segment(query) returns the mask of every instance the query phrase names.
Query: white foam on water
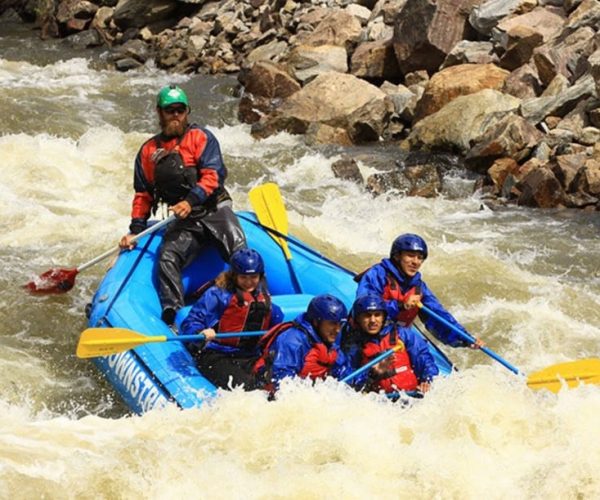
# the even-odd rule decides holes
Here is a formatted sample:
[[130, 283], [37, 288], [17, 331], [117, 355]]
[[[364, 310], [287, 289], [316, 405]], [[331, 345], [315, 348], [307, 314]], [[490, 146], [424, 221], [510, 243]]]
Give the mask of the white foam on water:
[[[27, 273], [59, 263], [80, 263], [113, 246], [129, 224], [133, 160], [142, 142], [150, 135], [145, 127], [113, 125], [120, 98], [153, 99], [156, 87], [187, 80], [149, 68], [123, 74], [93, 70], [85, 60], [71, 60], [43, 67], [0, 60], [0, 83], [18, 99], [37, 98], [87, 112], [83, 133], [8, 133], [1, 136], [0, 245], [5, 270], [0, 283], [0, 320], [6, 341], [0, 351], [0, 413], [4, 416], [0, 442], [0, 490], [12, 498], [182, 498], [267, 498], [510, 498], [594, 498], [600, 496], [600, 480], [595, 467], [600, 457], [600, 386], [585, 387], [553, 394], [528, 390], [524, 381], [481, 353], [465, 349], [444, 349], [462, 370], [445, 380], [437, 380], [429, 396], [409, 407], [391, 404], [380, 396], [357, 394], [331, 381], [311, 387], [301, 382], [285, 384], [277, 402], [268, 402], [262, 393], [227, 392], [203, 409], [183, 411], [172, 408], [138, 417], [104, 418], [83, 415], [92, 412], [110, 414], [111, 402], [103, 396], [81, 403], [82, 394], [114, 394], [94, 378], [92, 367], [73, 356], [78, 334], [85, 326], [83, 307], [92, 295], [104, 268], [78, 278], [77, 288], [62, 297], [29, 298], [14, 284]], [[237, 208], [248, 209], [247, 190], [261, 182], [274, 181], [280, 185], [289, 215], [291, 232], [349, 268], [359, 271], [387, 255], [393, 238], [402, 232], [415, 232], [427, 238], [431, 253], [422, 270], [426, 281], [451, 312], [499, 354], [525, 371], [536, 371], [552, 364], [597, 355], [597, 339], [600, 332], [600, 280], [596, 226], [518, 208], [496, 212], [483, 208], [478, 197], [424, 199], [389, 193], [375, 198], [353, 183], [335, 178], [330, 167], [337, 158], [303, 146], [301, 139], [284, 133], [259, 141], [251, 137], [248, 125], [210, 127], [218, 138], [230, 169], [230, 183]], [[362, 174], [367, 176], [373, 169], [360, 163]]]
[[85, 497], [91, 490], [102, 496], [173, 498], [185, 495], [196, 498], [269, 497], [300, 498], [399, 498], [505, 498], [511, 496], [553, 498], [598, 495], [600, 482], [593, 465], [600, 456], [600, 431], [595, 424], [600, 405], [600, 388], [591, 386], [559, 393], [531, 392], [519, 378], [488, 367], [480, 367], [437, 382], [427, 398], [408, 407], [392, 404], [379, 397], [359, 395], [331, 381], [311, 387], [304, 383], [285, 384], [277, 402], [268, 402], [261, 393], [226, 392], [204, 409], [183, 411], [170, 408], [135, 417], [112, 420], [89, 416], [79, 420], [30, 415], [17, 408], [3, 405], [6, 433], [0, 434], [1, 476], [7, 492], [17, 492], [25, 496], [42, 491], [51, 496]]

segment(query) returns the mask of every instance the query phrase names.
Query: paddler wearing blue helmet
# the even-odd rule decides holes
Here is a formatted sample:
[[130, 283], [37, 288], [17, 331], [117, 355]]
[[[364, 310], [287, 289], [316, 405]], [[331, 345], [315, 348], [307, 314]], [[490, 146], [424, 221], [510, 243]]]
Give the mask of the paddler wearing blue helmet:
[[254, 365], [260, 354], [259, 337], [235, 337], [223, 339], [216, 339], [214, 334], [266, 330], [283, 321], [283, 314], [280, 308], [272, 302], [267, 285], [264, 262], [260, 254], [255, 249], [245, 248], [235, 251], [230, 260], [230, 268], [202, 287], [197, 293], [198, 298], [182, 324], [180, 329], [184, 335], [203, 334], [208, 342], [204, 344], [187, 344], [202, 374], [218, 387], [226, 389], [242, 385], [246, 391], [255, 389]]
[[437, 338], [446, 344], [455, 347], [465, 347], [478, 348], [484, 345], [482, 341], [477, 338], [475, 344], [467, 344], [456, 331], [432, 316], [425, 313], [418, 308], [420, 303], [452, 325], [463, 332], [468, 333], [466, 329], [447, 311], [422, 279], [420, 269], [429, 254], [427, 245], [424, 239], [418, 235], [410, 233], [406, 233], [398, 236], [392, 243], [389, 258], [385, 258], [359, 275], [355, 278], [358, 282], [357, 297], [369, 294], [376, 294], [385, 300], [388, 318], [404, 326], [411, 326], [417, 316], [421, 319], [427, 329]]
[[283, 323], [270, 331], [261, 341], [263, 345], [263, 353], [255, 366], [256, 376], [265, 383], [267, 389], [276, 390], [283, 379], [295, 377], [314, 379], [321, 379], [331, 375], [337, 378], [344, 364], [343, 355], [340, 351], [340, 333], [342, 324], [347, 318], [347, 308], [339, 298], [329, 294], [323, 294], [312, 298], [305, 312], [300, 314], [293, 322]]

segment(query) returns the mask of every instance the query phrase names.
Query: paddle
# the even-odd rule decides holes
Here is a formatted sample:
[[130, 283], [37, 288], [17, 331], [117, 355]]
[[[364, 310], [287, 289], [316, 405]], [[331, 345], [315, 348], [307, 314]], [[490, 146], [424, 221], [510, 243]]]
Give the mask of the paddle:
[[[421, 303], [419, 303], [418, 307], [434, 318], [441, 322], [445, 325], [450, 328], [464, 340], [472, 344], [476, 342], [475, 338], [465, 332], [464, 332], [454, 325], [443, 318]], [[516, 374], [522, 373], [514, 366], [487, 347], [484, 346], [479, 349], [488, 355]]]
[[302, 293], [302, 289], [297, 275], [291, 262], [292, 256], [287, 243], [288, 227], [288, 218], [284, 203], [277, 185], [273, 183], [268, 183], [255, 187], [249, 191], [249, 198], [259, 221], [267, 230], [272, 229], [276, 231], [268, 233], [282, 249], [287, 263], [296, 293]]
[[[63, 269], [65, 268], [54, 268], [47, 271], [34, 280], [23, 286], [28, 292], [34, 294], [56, 294], [65, 293], [74, 287], [75, 278], [79, 273], [112, 255], [121, 250], [118, 246], [109, 250], [89, 261], [75, 268]], [[176, 215], [172, 215], [167, 218], [149, 227], [133, 237], [131, 241], [134, 242], [143, 237], [154, 232], [176, 219]]]
[[[203, 340], [205, 336], [201, 334], [195, 335], [188, 335], [168, 336], [164, 335], [154, 336], [147, 336], [135, 331], [123, 328], [88, 328], [82, 332], [77, 346], [76, 355], [80, 358], [88, 358], [102, 356], [106, 356], [124, 351], [149, 343], [176, 341], [181, 342], [195, 342]], [[254, 331], [251, 332], [220, 333], [216, 335], [217, 339], [258, 336], [264, 335], [265, 331]]]
[[600, 385], [600, 359], [592, 359], [587, 359], [568, 362], [553, 365], [537, 372], [533, 373], [528, 376], [527, 385], [533, 389], [540, 389], [545, 388], [553, 392], [558, 392], [563, 386], [563, 380], [570, 388], [578, 386], [580, 383], [589, 384], [595, 384]]
[[367, 363], [345, 377], [340, 381], [347, 383], [355, 378], [376, 364], [382, 361], [395, 352], [403, 348], [403, 344], [399, 344], [393, 348], [387, 350], [382, 353]]
[[[534, 373], [530, 374], [527, 378], [527, 385], [533, 389], [547, 389], [553, 392], [558, 392], [563, 385], [563, 381], [570, 387], [577, 387], [580, 383], [591, 384], [600, 384], [600, 359], [585, 359], [553, 365]], [[449, 327], [465, 340], [471, 343], [475, 343], [475, 339], [470, 335], [464, 332], [438, 315], [422, 304], [418, 306], [427, 313]], [[484, 346], [479, 349], [499, 362], [514, 373], [523, 375], [524, 374], [507, 361], [502, 358], [492, 350]]]

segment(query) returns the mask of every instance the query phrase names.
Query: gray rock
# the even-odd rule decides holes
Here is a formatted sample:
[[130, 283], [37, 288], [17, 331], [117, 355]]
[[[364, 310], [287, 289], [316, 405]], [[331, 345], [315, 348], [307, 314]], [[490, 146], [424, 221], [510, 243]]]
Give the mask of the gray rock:
[[414, 126], [408, 138], [409, 145], [415, 149], [423, 149], [435, 151], [455, 151], [465, 154], [469, 151], [471, 141], [482, 135], [486, 128], [493, 123], [493, 120], [518, 109], [521, 100], [489, 88], [473, 94], [458, 97], [435, 113], [424, 118]]
[[476, 41], [462, 40], [455, 45], [445, 59], [440, 69], [455, 65], [470, 63], [471, 64], [485, 64], [498, 62], [498, 57], [493, 51], [494, 47], [491, 42], [483, 41]]
[[578, 80], [574, 85], [559, 95], [553, 96], [542, 97], [524, 100], [520, 108], [521, 115], [529, 121], [533, 123], [538, 123], [548, 116], [564, 116], [575, 107], [578, 101], [590, 96], [595, 95], [595, 84], [593, 79], [589, 74]]
[[537, 0], [487, 0], [473, 8], [469, 16], [469, 22], [476, 30], [483, 34], [488, 35], [491, 31], [498, 23], [502, 19], [517, 11], [526, 12], [533, 9], [537, 4]]
[[296, 79], [303, 83], [309, 81], [320, 74], [332, 71], [343, 73], [348, 72], [347, 59], [347, 53], [345, 48], [340, 46], [324, 45], [316, 47], [308, 45], [302, 45], [294, 48], [290, 53], [286, 61]]

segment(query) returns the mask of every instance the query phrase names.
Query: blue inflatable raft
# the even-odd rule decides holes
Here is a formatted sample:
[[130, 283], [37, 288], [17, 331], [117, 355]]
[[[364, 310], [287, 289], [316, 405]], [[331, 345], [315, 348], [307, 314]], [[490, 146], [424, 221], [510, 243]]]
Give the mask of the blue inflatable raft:
[[[216, 389], [198, 370], [183, 343], [177, 342], [161, 342], [142, 345], [132, 350], [93, 359], [95, 364], [125, 401], [133, 412], [142, 413], [174, 402], [182, 408], [198, 407], [216, 394]], [[286, 320], [291, 320], [304, 310], [313, 296], [323, 293], [331, 293], [343, 300], [349, 309], [355, 297], [356, 285], [353, 279], [354, 274], [321, 255], [296, 238], [288, 236], [288, 245], [293, 258], [287, 262], [280, 246], [257, 220], [255, 214], [250, 212], [239, 212], [238, 216], [247, 237], [249, 247], [256, 249], [263, 257], [272, 300], [282, 308]], [[113, 266], [101, 282], [88, 311], [89, 327], [125, 328], [149, 335], [172, 335], [171, 329], [160, 319], [161, 309], [157, 292], [156, 263], [163, 230], [141, 238], [134, 250], [121, 253]], [[205, 250], [183, 273], [183, 281], [186, 292], [190, 293], [228, 267], [213, 248]], [[448, 374], [452, 368], [450, 362], [433, 344], [428, 343], [442, 374]], [[177, 322], [181, 322], [189, 310], [189, 306], [178, 313]], [[295, 293], [299, 284], [302, 293]], [[299, 283], [293, 282], [295, 273]]]

